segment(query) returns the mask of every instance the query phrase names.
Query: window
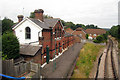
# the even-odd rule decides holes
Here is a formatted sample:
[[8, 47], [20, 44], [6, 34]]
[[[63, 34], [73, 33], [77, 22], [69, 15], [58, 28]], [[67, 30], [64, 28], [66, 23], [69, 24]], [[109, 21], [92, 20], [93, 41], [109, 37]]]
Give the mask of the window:
[[96, 36], [96, 34], [93, 35]]
[[31, 39], [31, 29], [28, 27], [26, 27], [25, 30], [25, 39]]

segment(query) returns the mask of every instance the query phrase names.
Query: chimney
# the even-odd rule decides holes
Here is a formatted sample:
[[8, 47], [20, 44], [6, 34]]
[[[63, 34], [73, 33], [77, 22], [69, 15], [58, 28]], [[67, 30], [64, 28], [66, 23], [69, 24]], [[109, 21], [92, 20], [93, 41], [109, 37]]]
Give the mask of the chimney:
[[38, 19], [42, 21], [43, 23], [44, 21], [43, 15], [44, 11], [41, 9], [36, 10], [34, 11], [35, 15], [35, 19]]
[[23, 15], [19, 15], [17, 16], [18, 18], [18, 22], [21, 22], [22, 21], [24, 16]]

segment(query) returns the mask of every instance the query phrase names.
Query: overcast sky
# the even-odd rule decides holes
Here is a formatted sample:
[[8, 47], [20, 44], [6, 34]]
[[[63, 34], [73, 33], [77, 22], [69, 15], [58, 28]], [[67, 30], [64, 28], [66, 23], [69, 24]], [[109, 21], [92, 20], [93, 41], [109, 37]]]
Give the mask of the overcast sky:
[[118, 23], [118, 1], [120, 0], [0, 0], [0, 15], [2, 20], [5, 17], [7, 17], [11, 19], [15, 22], [17, 22], [17, 15], [23, 14], [26, 18], [27, 17], [31, 14], [29, 13], [32, 12], [36, 9], [42, 9], [44, 10], [44, 14], [47, 14], [54, 17], [55, 18], [60, 18], [65, 21], [71, 21], [76, 24], [93, 24], [98, 25], [98, 27], [104, 28], [109, 28], [113, 25], [117, 25]]

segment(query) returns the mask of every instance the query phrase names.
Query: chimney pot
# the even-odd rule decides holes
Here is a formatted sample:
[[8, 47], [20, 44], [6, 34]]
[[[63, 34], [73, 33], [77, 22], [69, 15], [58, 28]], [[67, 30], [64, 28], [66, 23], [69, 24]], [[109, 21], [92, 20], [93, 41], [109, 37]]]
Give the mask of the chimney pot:
[[17, 16], [18, 18], [18, 22], [21, 22], [22, 21], [24, 16], [23, 15], [19, 15]]
[[38, 20], [44, 21], [43, 15], [44, 11], [41, 9], [36, 10], [34, 11], [35, 15], [35, 19], [40, 19]]

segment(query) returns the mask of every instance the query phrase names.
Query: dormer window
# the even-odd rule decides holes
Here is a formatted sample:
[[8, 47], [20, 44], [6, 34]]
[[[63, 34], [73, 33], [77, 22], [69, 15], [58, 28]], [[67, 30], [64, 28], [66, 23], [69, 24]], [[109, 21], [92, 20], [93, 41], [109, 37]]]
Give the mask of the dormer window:
[[25, 39], [31, 39], [31, 29], [28, 27], [26, 27], [25, 30]]

